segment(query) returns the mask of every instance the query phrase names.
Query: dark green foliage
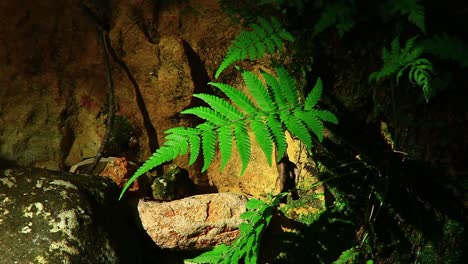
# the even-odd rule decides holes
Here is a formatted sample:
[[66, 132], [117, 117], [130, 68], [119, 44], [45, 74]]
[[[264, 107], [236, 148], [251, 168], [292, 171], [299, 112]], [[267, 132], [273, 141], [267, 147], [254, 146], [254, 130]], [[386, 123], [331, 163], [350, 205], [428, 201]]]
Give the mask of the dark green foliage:
[[392, 13], [399, 13], [402, 15], [408, 16], [408, 21], [418, 27], [422, 32], [426, 32], [425, 25], [425, 11], [424, 6], [419, 3], [419, 0], [392, 0], [390, 5], [392, 7], [390, 11]]
[[283, 48], [283, 41], [293, 41], [294, 39], [292, 35], [284, 29], [278, 21], [272, 17], [269, 22], [265, 19], [260, 17], [258, 19], [258, 23], [254, 24], [250, 24], [252, 31], [243, 31], [235, 38], [228, 51], [226, 56], [219, 67], [215, 74], [216, 79], [224, 70], [235, 62], [249, 58], [253, 60], [262, 58], [266, 52], [271, 53]]
[[468, 45], [458, 38], [447, 34], [440, 34], [424, 40], [419, 41], [418, 43], [424, 50], [424, 52], [429, 53], [441, 59], [445, 59], [452, 60], [458, 62], [461, 67], [468, 67]]
[[216, 247], [212, 250], [202, 254], [193, 259], [187, 260], [191, 263], [227, 263], [225, 264], [237, 263], [256, 264], [261, 243], [261, 235], [265, 229], [269, 224], [277, 206], [286, 195], [286, 193], [282, 193], [276, 197], [268, 204], [256, 199], [250, 199], [246, 204], [247, 211], [242, 214], [241, 217], [244, 221], [239, 228], [241, 235], [229, 246], [223, 244]]
[[419, 45], [415, 45], [415, 41], [417, 37], [410, 38], [402, 49], [400, 46], [399, 39], [397, 36], [391, 43], [391, 49], [387, 50], [384, 46], [382, 53], [382, 57], [384, 64], [381, 70], [372, 73], [369, 77], [369, 81], [377, 81], [389, 76], [396, 74], [397, 85], [400, 78], [407, 69], [410, 69], [408, 74], [409, 80], [422, 88], [426, 102], [429, 100], [432, 94], [431, 79], [432, 81], [433, 68], [432, 63], [427, 59], [420, 57], [423, 53], [423, 48]]
[[323, 8], [319, 19], [316, 23], [313, 30], [313, 37], [319, 34], [334, 24], [340, 36], [349, 31], [355, 24], [353, 17], [356, 11], [353, 4], [348, 3], [344, 1], [330, 2], [327, 1]]
[[320, 110], [315, 107], [322, 92], [322, 81], [318, 79], [313, 89], [306, 98], [304, 103], [300, 103], [300, 97], [293, 79], [283, 67], [276, 68], [276, 77], [267, 73], [262, 73], [266, 81], [266, 86], [256, 75], [249, 71], [242, 71], [242, 77], [254, 101], [253, 103], [244, 92], [226, 84], [211, 82], [210, 85], [218, 88], [229, 98], [231, 102], [216, 96], [205, 94], [195, 94], [194, 96], [203, 100], [211, 107], [197, 107], [184, 110], [181, 114], [193, 114], [206, 121], [194, 128], [177, 127], [166, 131], [165, 143], [137, 170], [123, 189], [121, 196], [131, 184], [137, 178], [153, 168], [173, 159], [180, 155], [184, 155], [190, 151], [190, 165], [194, 163], [201, 149], [204, 161], [203, 171], [207, 170], [214, 158], [217, 143], [221, 152], [222, 170], [230, 158], [232, 146], [234, 139], [242, 162], [241, 174], [244, 172], [250, 160], [251, 144], [248, 131], [251, 130], [264, 153], [270, 166], [272, 165], [273, 145], [278, 148], [278, 156], [282, 157], [286, 149], [285, 129], [298, 138], [309, 148], [312, 146], [311, 132], [321, 141], [323, 137], [323, 121], [334, 123], [338, 122], [334, 114], [326, 110]]

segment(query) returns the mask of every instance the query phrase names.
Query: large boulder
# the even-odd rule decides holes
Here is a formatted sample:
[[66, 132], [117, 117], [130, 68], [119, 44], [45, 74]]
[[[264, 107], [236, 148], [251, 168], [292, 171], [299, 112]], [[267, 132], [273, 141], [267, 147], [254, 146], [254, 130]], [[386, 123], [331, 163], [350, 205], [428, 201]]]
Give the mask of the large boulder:
[[2, 263], [138, 263], [142, 263], [142, 257], [138, 235], [139, 230], [135, 223], [130, 207], [123, 202], [118, 201], [119, 189], [110, 179], [98, 176], [80, 175], [35, 168], [15, 168], [11, 169], [0, 169], [0, 254]]
[[238, 226], [243, 222], [240, 216], [246, 209], [245, 205], [247, 201], [246, 197], [242, 195], [230, 193], [216, 193], [210, 194], [198, 195], [168, 202], [160, 202], [139, 200], [138, 209], [141, 221], [148, 234], [152, 239], [160, 248], [178, 250], [183, 250], [206, 249], [221, 244], [229, 244], [235, 240], [239, 234]]

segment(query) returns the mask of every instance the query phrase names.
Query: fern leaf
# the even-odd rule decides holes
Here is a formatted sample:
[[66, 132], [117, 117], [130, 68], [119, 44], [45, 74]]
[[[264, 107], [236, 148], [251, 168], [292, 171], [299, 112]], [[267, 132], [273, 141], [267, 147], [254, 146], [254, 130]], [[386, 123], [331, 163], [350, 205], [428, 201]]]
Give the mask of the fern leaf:
[[216, 140], [216, 130], [214, 129], [214, 125], [206, 122], [196, 127], [201, 128], [202, 132], [202, 149], [203, 153], [204, 163], [203, 167], [201, 171], [203, 172], [206, 171], [212, 162], [214, 158], [215, 154]]
[[278, 35], [283, 39], [291, 42], [294, 41], [294, 37], [282, 27], [282, 25], [273, 17], [271, 17], [270, 21], [272, 25], [275, 32], [278, 32]]
[[261, 120], [253, 120], [250, 124], [251, 129], [253, 132], [259, 145], [263, 151], [267, 159], [267, 161], [270, 167], [272, 165], [273, 143], [269, 130], [265, 123]]
[[[163, 133], [168, 134], [169, 134], [170, 137], [170, 134], [178, 135], [188, 140], [188, 144], [190, 147], [190, 156], [189, 165], [191, 165], [195, 162], [198, 157], [200, 148], [200, 132], [198, 129], [192, 128], [179, 127], [175, 127], [167, 130]], [[185, 154], [180, 154], [183, 155]]]
[[335, 124], [335, 125], [338, 124], [338, 120], [336, 116], [334, 114], [327, 110], [323, 110], [322, 110], [313, 109], [308, 111], [314, 112], [312, 113], [321, 119], [321, 120], [329, 122]]
[[198, 157], [200, 150], [200, 145], [201, 141], [199, 136], [197, 135], [188, 135], [189, 142], [190, 148], [190, 155], [189, 162], [188, 164], [190, 165], [194, 164], [196, 160]]
[[268, 92], [265, 88], [263, 82], [258, 79], [256, 75], [249, 71], [243, 71], [242, 74], [245, 83], [250, 93], [260, 108], [264, 111], [269, 112], [274, 110], [274, 105], [272, 100]]
[[421, 5], [419, 0], [397, 0], [392, 2], [393, 6], [393, 8], [392, 12], [398, 12], [403, 15], [408, 15], [408, 21], [415, 25], [417, 27], [424, 33], [425, 31], [425, 11], [424, 6]]
[[324, 128], [322, 123], [319, 118], [310, 111], [302, 111], [298, 110], [300, 111], [295, 111], [295, 116], [304, 122], [311, 131], [316, 135], [320, 142], [323, 140], [323, 130]]
[[214, 86], [221, 90], [228, 98], [236, 104], [239, 108], [240, 109], [244, 111], [249, 115], [255, 115], [258, 111], [256, 107], [254, 105], [244, 93], [229, 85], [221, 83], [210, 82], [209, 84]]
[[284, 130], [282, 124], [278, 121], [278, 117], [275, 115], [271, 114], [266, 119], [268, 127], [269, 127], [275, 141], [278, 153], [278, 157], [283, 157], [287, 147], [286, 136], [285, 138]]
[[223, 170], [230, 158], [232, 153], [232, 130], [231, 126], [223, 126], [218, 129], [218, 137], [219, 147], [221, 155], [221, 163], [220, 170]]
[[308, 95], [305, 101], [305, 104], [304, 109], [306, 110], [310, 110], [314, 108], [322, 94], [323, 86], [322, 82], [320, 78], [318, 78], [312, 90]]
[[339, 34], [341, 36], [348, 31], [354, 26], [354, 22], [352, 18], [353, 12], [353, 6], [348, 4], [342, 3], [333, 3], [329, 4], [327, 3], [324, 8], [319, 19], [316, 23], [313, 29], [313, 37], [314, 37], [333, 25], [335, 24]]
[[287, 109], [288, 107], [287, 103], [285, 99], [285, 95], [284, 95], [279, 82], [277, 78], [270, 74], [265, 72], [261, 73], [265, 79], [267, 84], [270, 88], [273, 94], [274, 100], [278, 109]]
[[119, 197], [120, 200], [125, 192], [136, 179], [145, 173], [153, 168], [173, 159], [179, 155], [179, 147], [174, 145], [170, 146], [166, 145], [163, 145], [147, 160], [145, 162], [134, 174], [124, 186]]
[[197, 98], [201, 99], [209, 105], [214, 111], [223, 115], [223, 116], [231, 121], [234, 121], [239, 120], [243, 118], [243, 114], [239, 110], [234, 107], [228, 102], [216, 96], [215, 96], [208, 94], [194, 94], [193, 96]]
[[228, 123], [228, 121], [224, 116], [208, 107], [194, 107], [196, 108], [192, 108], [182, 111], [181, 114], [192, 114], [197, 116], [203, 119], [216, 125], [221, 126], [227, 123]]
[[271, 54], [277, 49], [281, 49], [283, 46], [283, 41], [293, 41], [294, 39], [291, 34], [286, 31], [276, 19], [272, 18], [268, 21], [260, 17], [257, 24], [251, 26], [252, 31], [243, 31], [235, 38], [226, 55], [215, 74], [215, 78], [218, 78], [221, 73], [228, 67], [237, 61], [244, 60], [248, 56], [252, 59], [259, 59], [263, 57], [265, 50], [268, 50]]
[[278, 78], [280, 85], [281, 90], [282, 88], [282, 94], [284, 94], [287, 100], [288, 104], [292, 107], [297, 107], [299, 103], [298, 98], [298, 94], [295, 83], [294, 79], [291, 77], [283, 67], [278, 67], [280, 68], [276, 68], [277, 76], [278, 74]]
[[244, 123], [239, 122], [234, 125], [234, 132], [236, 139], [236, 144], [242, 163], [241, 175], [242, 175], [246, 168], [251, 158], [251, 147], [250, 138]]
[[290, 133], [298, 138], [309, 148], [311, 148], [312, 144], [311, 136], [303, 122], [299, 119], [294, 117], [294, 116], [287, 114], [281, 114], [281, 119]]

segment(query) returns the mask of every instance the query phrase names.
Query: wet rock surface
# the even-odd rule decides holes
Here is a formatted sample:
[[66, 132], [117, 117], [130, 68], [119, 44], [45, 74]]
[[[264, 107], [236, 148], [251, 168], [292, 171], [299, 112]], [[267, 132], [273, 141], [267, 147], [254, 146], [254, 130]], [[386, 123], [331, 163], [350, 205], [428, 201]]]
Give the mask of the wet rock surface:
[[87, 175], [79, 175], [34, 168], [0, 169], [0, 247], [1, 263], [142, 263], [138, 230], [131, 212], [126, 203], [117, 201], [119, 189], [109, 178]]

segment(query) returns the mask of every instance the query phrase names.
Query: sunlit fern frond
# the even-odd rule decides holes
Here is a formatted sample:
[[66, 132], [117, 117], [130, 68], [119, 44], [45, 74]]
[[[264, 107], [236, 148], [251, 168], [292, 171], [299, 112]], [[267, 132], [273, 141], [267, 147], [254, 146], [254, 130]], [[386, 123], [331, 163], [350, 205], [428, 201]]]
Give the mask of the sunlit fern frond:
[[218, 78], [223, 71], [235, 62], [249, 58], [252, 60], [262, 58], [265, 53], [274, 53], [275, 51], [283, 48], [283, 41], [293, 41], [294, 39], [292, 35], [284, 29], [276, 19], [272, 17], [269, 21], [261, 17], [258, 18], [258, 23], [250, 25], [251, 31], [243, 31], [235, 38], [228, 51], [227, 54], [217, 70], [215, 74], [215, 78]]
[[206, 94], [197, 94], [193, 96], [203, 100], [209, 107], [201, 106], [188, 109], [181, 112], [183, 114], [192, 114], [206, 121], [194, 128], [177, 127], [167, 130], [164, 144], [141, 166], [124, 187], [121, 195], [137, 178], [155, 167], [172, 160], [178, 156], [190, 153], [190, 164], [193, 164], [201, 151], [203, 158], [203, 166], [202, 171], [206, 171], [214, 159], [217, 145], [219, 147], [221, 158], [221, 169], [223, 169], [231, 157], [231, 152], [234, 141], [242, 163], [241, 175], [245, 170], [251, 159], [251, 142], [249, 131], [253, 132], [255, 139], [265, 155], [269, 165], [272, 166], [273, 147], [277, 148], [279, 157], [283, 156], [287, 146], [285, 134], [285, 129], [299, 139], [308, 147], [312, 147], [312, 136], [314, 135], [321, 141], [323, 137], [323, 121], [335, 123], [339, 122], [331, 112], [315, 108], [322, 91], [322, 82], [318, 80], [304, 103], [301, 102], [295, 82], [284, 68], [280, 67], [275, 69], [276, 74], [261, 73], [265, 78], [265, 83], [259, 79], [257, 75], [249, 71], [241, 71], [244, 82], [253, 101], [243, 92], [229, 85], [214, 82], [208, 83], [223, 92], [228, 99]]

